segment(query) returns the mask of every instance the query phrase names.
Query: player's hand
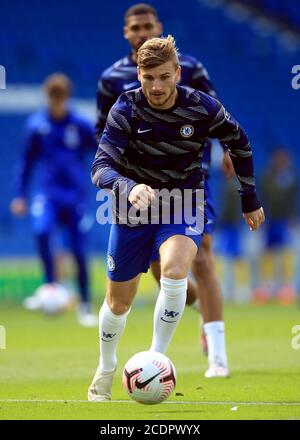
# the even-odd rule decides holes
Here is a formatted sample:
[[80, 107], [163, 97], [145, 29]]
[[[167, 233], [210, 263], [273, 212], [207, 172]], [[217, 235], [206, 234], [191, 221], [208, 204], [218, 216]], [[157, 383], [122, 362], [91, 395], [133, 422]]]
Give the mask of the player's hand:
[[234, 175], [235, 173], [231, 158], [228, 151], [225, 151], [224, 154], [222, 162], [222, 170], [227, 179], [231, 179]]
[[131, 204], [138, 210], [146, 210], [154, 199], [155, 198], [155, 194], [153, 189], [149, 186], [144, 184], [139, 184], [135, 186], [134, 186], [130, 192], [128, 199]]
[[251, 231], [256, 230], [260, 227], [260, 226], [265, 220], [264, 212], [262, 206], [261, 208], [255, 211], [248, 213], [243, 213], [243, 216]]
[[23, 198], [16, 198], [12, 200], [10, 205], [10, 209], [13, 214], [20, 217], [25, 215], [27, 212], [27, 203], [25, 199]]

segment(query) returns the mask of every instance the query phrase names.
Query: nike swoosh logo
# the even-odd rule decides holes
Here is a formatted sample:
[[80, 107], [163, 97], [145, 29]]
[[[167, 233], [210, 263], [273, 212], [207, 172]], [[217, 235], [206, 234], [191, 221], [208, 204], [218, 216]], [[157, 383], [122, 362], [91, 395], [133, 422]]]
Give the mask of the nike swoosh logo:
[[153, 130], [151, 129], [142, 130], [139, 128], [137, 132], [137, 133], [141, 134], [139, 133], [143, 133]]
[[168, 323], [174, 323], [178, 321], [168, 321], [166, 320], [162, 317], [161, 316], [161, 320]]
[[151, 377], [147, 380], [143, 382], [139, 382], [136, 378], [135, 384], [136, 388], [141, 389], [148, 385], [151, 382], [158, 376], [162, 373], [160, 372], [158, 372], [158, 373]]
[[195, 229], [190, 226], [189, 227], [188, 229], [192, 232], [199, 234], [201, 233], [199, 231]]

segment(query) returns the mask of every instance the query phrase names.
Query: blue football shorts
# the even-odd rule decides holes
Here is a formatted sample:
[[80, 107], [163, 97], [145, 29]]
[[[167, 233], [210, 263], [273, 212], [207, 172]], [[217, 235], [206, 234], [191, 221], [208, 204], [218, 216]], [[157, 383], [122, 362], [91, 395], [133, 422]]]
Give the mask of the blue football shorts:
[[[216, 220], [216, 213], [214, 208], [213, 199], [209, 183], [209, 176], [207, 176], [205, 182], [205, 217], [205, 221], [203, 235], [206, 234], [212, 234], [215, 228]], [[157, 261], [160, 259], [158, 250], [154, 247], [153, 252], [151, 258], [151, 262]]]
[[203, 234], [202, 232], [198, 232], [189, 233], [189, 228], [193, 229], [191, 225], [183, 224], [146, 224], [132, 227], [120, 224], [111, 225], [107, 257], [107, 273], [109, 278], [114, 281], [128, 281], [136, 276], [140, 273], [146, 273], [149, 268], [152, 255], [154, 251], [159, 255], [159, 246], [170, 237], [174, 235], [184, 235], [193, 240], [198, 248], [199, 248]]
[[211, 235], [214, 231], [216, 223], [216, 213], [215, 211], [213, 198], [210, 186], [210, 177], [206, 177], [205, 184], [205, 210], [206, 222], [204, 226], [204, 234], [209, 234]]

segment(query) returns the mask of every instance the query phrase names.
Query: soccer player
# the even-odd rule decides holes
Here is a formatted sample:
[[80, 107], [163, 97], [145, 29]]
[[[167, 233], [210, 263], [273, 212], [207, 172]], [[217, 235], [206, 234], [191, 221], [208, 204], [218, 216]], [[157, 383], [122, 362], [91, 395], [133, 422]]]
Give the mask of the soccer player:
[[92, 168], [92, 180], [97, 187], [111, 189], [115, 195], [117, 208], [121, 211], [120, 199], [125, 199], [129, 206], [128, 223], [123, 225], [124, 215], [111, 226], [108, 250], [108, 280], [106, 298], [99, 313], [100, 353], [99, 365], [88, 392], [88, 400], [93, 401], [107, 401], [111, 399], [111, 388], [117, 364], [116, 348], [125, 326], [127, 317], [142, 273], [148, 270], [153, 250], [159, 251], [161, 269], [160, 290], [155, 307], [153, 336], [150, 350], [165, 353], [184, 310], [187, 288], [187, 277], [201, 241], [202, 231], [191, 217], [187, 220], [185, 214], [180, 223], [170, 217], [170, 223], [152, 221], [148, 224], [136, 224], [131, 212], [134, 207], [138, 213], [149, 212], [156, 200], [157, 190], [178, 190], [182, 195], [184, 207], [186, 203], [186, 192], [194, 194], [198, 214], [204, 207], [204, 202], [198, 204], [197, 195], [204, 187], [204, 178], [201, 163], [206, 137], [216, 138], [227, 143], [239, 183], [243, 216], [250, 229], [256, 230], [264, 220], [263, 210], [256, 196], [251, 148], [246, 133], [233, 118], [215, 98], [197, 90], [176, 85], [180, 77], [180, 65], [173, 37], [154, 38], [145, 42], [138, 51], [137, 64], [141, 88], [126, 92], [121, 95], [110, 111]]
[[[284, 304], [291, 302], [295, 299], [295, 292], [292, 286], [286, 284], [287, 277], [285, 259], [285, 251], [288, 244], [288, 236], [289, 226], [297, 217], [298, 182], [296, 170], [294, 168], [293, 160], [288, 150], [282, 146], [278, 146], [272, 151], [269, 163], [261, 181], [261, 190], [265, 201], [266, 199], [266, 209], [268, 213], [268, 220], [265, 225], [266, 231], [266, 246], [267, 254], [270, 259], [270, 264], [273, 269], [273, 279], [266, 283], [270, 286], [267, 290], [263, 285], [255, 290], [255, 299], [262, 301], [267, 301], [275, 297]], [[287, 199], [290, 202], [286, 203]]]
[[[201, 245], [192, 266], [193, 274], [197, 285], [189, 278], [188, 287], [187, 304], [193, 305], [199, 312], [199, 296], [204, 324], [204, 331], [201, 335], [201, 343], [203, 350], [208, 355], [209, 369], [205, 372], [206, 377], [223, 377], [229, 374], [225, 342], [224, 325], [222, 313], [222, 296], [220, 286], [216, 277], [212, 249], [212, 235], [215, 225], [216, 216], [211, 194], [209, 179], [209, 173], [211, 157], [211, 142], [207, 139], [202, 164], [205, 174], [206, 209], [207, 221]], [[131, 47], [131, 54], [125, 57], [106, 70], [100, 78], [97, 96], [98, 117], [97, 128], [98, 135], [102, 133], [107, 119], [108, 112], [121, 93], [140, 86], [137, 76], [137, 52], [143, 43], [150, 38], [160, 36], [163, 29], [155, 9], [148, 4], [136, 4], [128, 9], [124, 17], [125, 22], [124, 31], [124, 36], [128, 41]], [[189, 86], [202, 91], [216, 98], [214, 89], [207, 72], [202, 63], [188, 55], [179, 54], [179, 61], [181, 66], [180, 85]], [[158, 253], [153, 253], [151, 265], [151, 269], [158, 283], [160, 279], [160, 266]], [[223, 168], [226, 175], [232, 176], [234, 172], [228, 152], [224, 151]]]
[[51, 243], [54, 230], [58, 225], [62, 226], [67, 230], [70, 240], [71, 249], [77, 264], [78, 271], [77, 275], [81, 301], [78, 308], [78, 320], [84, 326], [97, 326], [97, 317], [92, 313], [91, 309], [85, 246], [86, 239], [81, 227], [81, 221], [85, 212], [86, 183], [83, 162], [84, 156], [89, 152], [96, 151], [97, 146], [94, 137], [92, 124], [69, 106], [69, 99], [72, 89], [71, 79], [62, 74], [57, 73], [50, 76], [45, 80], [44, 89], [47, 101], [47, 108], [31, 116], [26, 124], [24, 150], [17, 168], [16, 196], [11, 203], [11, 211], [18, 216], [23, 216], [27, 211], [26, 192], [33, 167], [36, 166], [36, 185], [37, 193], [33, 201], [31, 209], [34, 233], [37, 241], [39, 255], [43, 263], [45, 283], [53, 284], [56, 279]]

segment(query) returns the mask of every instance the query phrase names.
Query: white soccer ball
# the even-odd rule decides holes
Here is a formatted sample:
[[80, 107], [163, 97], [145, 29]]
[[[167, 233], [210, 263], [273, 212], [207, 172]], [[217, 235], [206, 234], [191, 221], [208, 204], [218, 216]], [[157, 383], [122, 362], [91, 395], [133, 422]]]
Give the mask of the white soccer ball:
[[63, 286], [57, 283], [53, 283], [49, 284], [45, 284], [39, 287], [36, 291], [33, 297], [27, 299], [29, 300], [31, 299], [35, 304], [36, 307], [32, 307], [32, 309], [38, 309], [42, 311], [47, 314], [57, 314], [62, 312], [69, 308], [71, 304], [71, 296], [67, 289]]
[[136, 354], [128, 360], [123, 370], [122, 380], [125, 388], [132, 399], [140, 403], [147, 404], [157, 404], [167, 399], [175, 388], [176, 382], [176, 371], [174, 366], [170, 359], [162, 353], [151, 351], [144, 351]]

